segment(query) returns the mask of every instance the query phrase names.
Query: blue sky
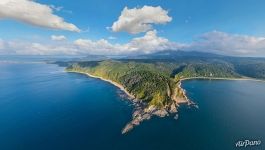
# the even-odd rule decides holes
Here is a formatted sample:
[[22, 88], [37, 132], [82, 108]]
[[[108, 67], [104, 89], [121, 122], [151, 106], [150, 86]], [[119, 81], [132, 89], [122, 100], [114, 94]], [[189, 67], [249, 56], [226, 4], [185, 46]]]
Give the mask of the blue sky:
[[[62, 8], [59, 10], [53, 9], [53, 14], [62, 18], [67, 22], [73, 24], [81, 30], [81, 32], [73, 32], [65, 30], [56, 30], [29, 24], [13, 18], [3, 17], [0, 21], [0, 38], [3, 41], [25, 40], [23, 41], [38, 42], [48, 44], [53, 42], [49, 40], [51, 35], [62, 35], [66, 37], [68, 41], [74, 41], [78, 39], [88, 39], [94, 41], [105, 39], [112, 44], [125, 44], [138, 37], [143, 37], [147, 32], [142, 32], [135, 34], [131, 34], [127, 32], [114, 32], [106, 27], [111, 27], [114, 22], [117, 21], [122, 11], [126, 6], [130, 9], [137, 8], [141, 8], [144, 6], [159, 7], [168, 12], [168, 16], [172, 18], [172, 20], [163, 24], [152, 24], [153, 26], [152, 30], [156, 30], [157, 36], [162, 37], [172, 42], [187, 44], [188, 43], [194, 43], [200, 37], [210, 32], [218, 31], [218, 35], [228, 35], [233, 37], [244, 36], [259, 38], [265, 37], [265, 12], [264, 8], [265, 4], [265, 0], [214, 0], [130, 0], [80, 0], [76, 1], [72, 0], [37, 0], [36, 3], [51, 7]], [[109, 37], [115, 37], [116, 39], [109, 39]], [[2, 4], [4, 9], [6, 4]], [[13, 1], [11, 0], [2, 0], [5, 1]]]

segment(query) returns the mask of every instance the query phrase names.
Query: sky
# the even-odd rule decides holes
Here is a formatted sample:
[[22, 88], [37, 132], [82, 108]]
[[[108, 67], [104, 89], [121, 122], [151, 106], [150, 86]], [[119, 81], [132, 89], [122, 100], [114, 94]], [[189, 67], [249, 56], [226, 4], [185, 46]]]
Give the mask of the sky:
[[254, 56], [265, 57], [265, 1], [263, 0], [198, 0], [88, 0], [56, 0], [0, 0], [0, 55], [82, 55], [95, 54], [118, 55], [143, 54], [166, 50], [200, 51], [227, 55], [240, 56]]

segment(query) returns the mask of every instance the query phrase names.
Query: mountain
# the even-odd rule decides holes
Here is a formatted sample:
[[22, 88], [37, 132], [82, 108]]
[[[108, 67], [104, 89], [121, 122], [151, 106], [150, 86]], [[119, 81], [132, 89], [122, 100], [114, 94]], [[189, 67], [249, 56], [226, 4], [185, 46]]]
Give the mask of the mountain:
[[141, 55], [131, 56], [127, 58], [130, 59], [169, 59], [173, 60], [175, 59], [192, 58], [221, 58], [226, 56], [216, 54], [203, 52], [191, 51], [184, 51], [178, 50], [179, 51], [168, 50], [164, 50], [166, 51], [161, 51], [154, 53]]
[[[192, 76], [196, 75], [196, 76], [205, 74], [205, 72], [212, 72], [218, 70], [219, 74], [222, 72], [233, 72], [234, 75], [238, 74], [242, 76], [261, 79], [265, 79], [265, 58], [255, 57], [240, 57], [220, 55], [211, 53], [200, 52], [194, 51], [176, 51], [168, 50], [166, 51], [162, 51], [150, 54], [140, 55], [132, 57], [128, 57], [127, 61], [134, 60], [134, 61], [150, 63], [159, 61], [162, 62], [181, 64], [182, 67], [174, 69], [173, 75], [180, 73], [179, 75], [184, 74], [187, 76]], [[184, 72], [189, 72], [187, 73]]]

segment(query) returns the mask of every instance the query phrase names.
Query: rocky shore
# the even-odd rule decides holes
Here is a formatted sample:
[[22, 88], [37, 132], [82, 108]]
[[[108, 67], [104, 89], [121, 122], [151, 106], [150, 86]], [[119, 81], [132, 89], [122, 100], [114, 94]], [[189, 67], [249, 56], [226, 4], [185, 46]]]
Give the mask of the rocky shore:
[[[69, 71], [67, 72], [72, 72], [84, 74], [89, 76], [90, 77], [97, 78], [110, 83], [116, 86], [117, 87], [126, 94], [133, 104], [135, 108], [134, 107], [134, 111], [132, 115], [132, 120], [128, 123], [126, 125], [122, 130], [122, 134], [124, 134], [130, 131], [136, 126], [140, 125], [142, 121], [152, 119], [150, 118], [154, 116], [161, 117], [165, 117], [170, 115], [168, 114], [175, 114], [175, 115], [174, 119], [178, 119], [178, 113], [177, 115], [179, 105], [181, 104], [185, 104], [189, 105], [194, 106], [196, 107], [197, 105], [187, 98], [185, 91], [181, 86], [181, 81], [179, 81], [177, 86], [173, 91], [173, 93], [169, 93], [170, 96], [171, 94], [172, 104], [168, 105], [163, 108], [159, 108], [153, 105], [149, 106], [145, 103], [140, 100], [136, 99], [135, 96], [130, 93], [121, 85], [120, 84], [110, 80], [97, 76], [90, 74], [86, 72]], [[176, 97], [177, 91], [179, 91], [183, 93], [183, 97]]]
[[140, 106], [136, 107], [136, 108], [133, 114], [132, 115], [132, 121], [131, 121], [123, 128], [122, 133], [123, 134], [124, 134], [131, 130], [136, 126], [138, 125], [145, 120], [149, 120], [152, 116], [164, 117], [169, 115], [168, 111], [167, 111], [164, 109], [159, 109], [152, 105], [147, 108], [144, 109]]

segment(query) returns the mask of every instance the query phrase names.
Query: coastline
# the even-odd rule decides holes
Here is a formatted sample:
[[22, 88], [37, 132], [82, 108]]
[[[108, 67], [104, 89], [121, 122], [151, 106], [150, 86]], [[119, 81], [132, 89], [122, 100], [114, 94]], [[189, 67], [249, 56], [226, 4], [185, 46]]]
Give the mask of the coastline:
[[[78, 73], [86, 75], [93, 78], [99, 79], [103, 81], [105, 81], [112, 84], [113, 85], [117, 87], [124, 92], [125, 92], [126, 95], [131, 99], [135, 99], [135, 96], [128, 92], [125, 88], [125, 87], [118, 83], [114, 81], [107, 79], [106, 79], [102, 77], [93, 75], [85, 72], [75, 71], [68, 71], [66, 72]], [[176, 97], [174, 97], [175, 102], [179, 105], [179, 104], [183, 104], [187, 103], [189, 105], [194, 103], [190, 100], [188, 98], [186, 95], [186, 94], [185, 90], [181, 87], [181, 81], [183, 80], [179, 80], [179, 84], [178, 84], [177, 88], [173, 89], [176, 90], [177, 90], [178, 87], [183, 93], [184, 97], [184, 99], [179, 99]], [[187, 80], [186, 78], [185, 80]]]
[[[173, 95], [172, 100], [174, 100], [176, 104], [176, 106], [178, 106], [182, 104], [193, 105], [196, 107], [198, 107], [194, 102], [190, 100], [186, 94], [186, 92], [184, 88], [182, 88], [182, 81], [189, 80], [194, 80], [198, 79], [207, 80], [244, 80], [248, 80], [260, 82], [265, 82], [265, 80], [258, 79], [245, 77], [239, 78], [226, 78], [208, 77], [188, 77], [190, 78], [185, 78], [179, 79], [177, 86], [174, 90], [174, 94]], [[125, 88], [125, 87], [118, 83], [114, 81], [107, 79], [106, 79], [102, 77], [93, 75], [86, 72], [74, 71], [68, 71], [66, 72], [71, 72], [76, 73], [83, 74], [93, 78], [99, 79], [103, 81], [105, 81], [117, 87], [126, 94], [129, 98], [129, 99], [134, 100], [135, 100], [135, 96], [128, 92]], [[183, 97], [185, 98], [178, 98], [176, 95], [176, 91], [179, 90], [183, 93]], [[134, 102], [136, 101], [132, 101]], [[165, 107], [164, 109], [166, 109]]]
[[[180, 101], [176, 103], [179, 104], [187, 103], [187, 105], [194, 105], [196, 104], [187, 97], [185, 89], [181, 87], [182, 83], [182, 80], [179, 80], [178, 87], [183, 93], [184, 99], [184, 101]], [[198, 107], [197, 104], [196, 107]]]
[[[122, 134], [124, 134], [128, 132], [145, 120], [149, 120], [151, 117], [155, 115], [155, 116], [162, 117], [169, 116], [169, 113], [177, 113], [177, 108], [178, 108], [180, 104], [184, 104], [191, 105], [196, 104], [187, 98], [185, 91], [181, 86], [181, 82], [179, 82], [177, 86], [174, 90], [174, 92], [178, 90], [180, 90], [183, 92], [184, 98], [178, 98], [176, 95], [172, 100], [176, 102], [174, 103], [170, 106], [162, 108], [158, 108], [152, 105], [147, 107], [146, 106], [148, 105], [146, 105], [140, 101], [138, 101], [135, 97], [135, 96], [130, 93], [120, 84], [114, 81], [90, 74], [86, 72], [76, 71], [65, 71], [68, 72], [77, 73], [86, 75], [90, 77], [102, 80], [110, 83], [117, 87], [125, 93], [135, 105], [134, 111], [132, 115], [132, 120], [128, 123], [126, 125], [122, 130]], [[178, 114], [175, 115], [178, 116]], [[175, 120], [177, 118], [176, 116]]]
[[[127, 95], [130, 100], [132, 100], [133, 104], [135, 104], [135, 107], [132, 116], [132, 120], [126, 124], [124, 128], [122, 129], [121, 133], [124, 134], [130, 131], [136, 126], [137, 126], [142, 122], [145, 120], [149, 120], [152, 116], [156, 116], [161, 117], [169, 116], [169, 114], [176, 114], [174, 118], [175, 119], [179, 118], [178, 117], [178, 107], [182, 104], [183, 104], [197, 108], [199, 107], [194, 102], [189, 99], [184, 88], [182, 88], [182, 81], [187, 80], [194, 80], [198, 79], [209, 80], [250, 80], [254, 81], [265, 82], [265, 80], [256, 79], [252, 78], [244, 78], [246, 77], [240, 78], [224, 78], [204, 77], [195, 77], [185, 78], [179, 79], [177, 85], [174, 89], [173, 97], [171, 97], [174, 102], [176, 102], [171, 105], [163, 108], [158, 108], [152, 105], [147, 107], [147, 105], [145, 105], [140, 101], [136, 100], [134, 95], [128, 92], [125, 87], [118, 83], [114, 81], [98, 76], [93, 75], [86, 72], [78, 71], [70, 71], [66, 70], [66, 72], [69, 72], [83, 74], [93, 78], [100, 79], [100, 80], [105, 81], [117, 87]], [[182, 97], [177, 97], [175, 93], [180, 92], [182, 93]]]
[[124, 92], [125, 92], [130, 99], [135, 99], [135, 96], [131, 94], [120, 84], [114, 81], [106, 79], [102, 77], [93, 75], [85, 72], [73, 71], [68, 71], [66, 72], [78, 73], [86, 75], [90, 77], [102, 80], [112, 84], [113, 85], [117, 87]]
[[258, 79], [246, 77], [238, 78], [226, 78], [210, 77], [188, 77], [190, 78], [185, 78], [179, 79], [179, 85], [178, 83], [179, 90], [180, 88], [183, 92], [183, 94], [189, 106], [190, 105], [194, 105], [197, 109], [198, 107], [198, 105], [197, 105], [187, 97], [185, 89], [184, 89], [181, 87], [182, 83], [182, 81], [189, 80], [197, 80], [195, 79], [202, 80], [229, 80], [233, 81], [231, 80], [238, 81], [250, 81], [265, 82], [265, 80]]
[[265, 82], [265, 80], [252, 78], [247, 77], [237, 78], [225, 78], [211, 77], [191, 77], [187, 78], [183, 78], [179, 80], [181, 81], [190, 80], [202, 79], [200, 80], [237, 80], [241, 81], [239, 80], [244, 81], [254, 81], [261, 82]]

